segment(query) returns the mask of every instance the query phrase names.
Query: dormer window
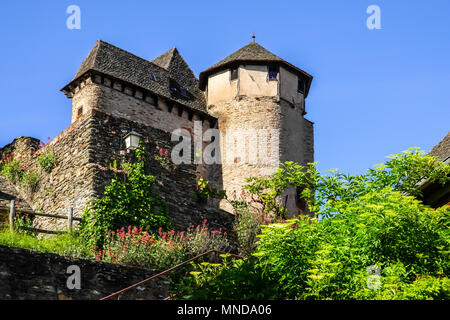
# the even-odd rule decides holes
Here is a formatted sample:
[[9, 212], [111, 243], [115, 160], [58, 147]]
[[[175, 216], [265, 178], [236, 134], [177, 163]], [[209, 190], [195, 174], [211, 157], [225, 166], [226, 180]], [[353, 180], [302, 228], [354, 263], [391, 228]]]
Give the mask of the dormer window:
[[239, 79], [238, 78], [238, 68], [236, 67], [237, 68], [232, 68], [230, 71], [231, 75], [230, 73], [230, 79], [231, 81]]
[[172, 80], [170, 80], [169, 84], [169, 88], [171, 92], [176, 93], [180, 90], [179, 89], [178, 86], [176, 82]]
[[77, 113], [77, 117], [78, 117], [82, 116], [83, 112], [83, 107], [82, 106], [78, 108]]
[[278, 72], [278, 67], [274, 66], [269, 66], [268, 71], [268, 80], [270, 81], [274, 81], [278, 80], [278, 76], [279, 70]]
[[189, 96], [188, 95], [188, 93], [186, 89], [178, 84], [177, 82], [171, 79], [169, 83], [169, 88], [172, 93], [181, 95], [185, 97]]
[[303, 78], [299, 78], [298, 81], [297, 92], [303, 94], [305, 93], [306, 85], [305, 87], [305, 82]]
[[156, 81], [156, 78], [154, 74], [152, 73], [150, 73], [150, 78], [152, 81]]

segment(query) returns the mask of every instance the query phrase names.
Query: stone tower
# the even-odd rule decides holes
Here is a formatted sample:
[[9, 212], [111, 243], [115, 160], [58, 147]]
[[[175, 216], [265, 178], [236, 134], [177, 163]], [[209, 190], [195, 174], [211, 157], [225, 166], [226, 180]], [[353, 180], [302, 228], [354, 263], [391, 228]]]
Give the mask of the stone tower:
[[[312, 76], [270, 52], [255, 42], [252, 42], [201, 73], [199, 79], [200, 88], [205, 92], [207, 111], [218, 119], [218, 127], [220, 131], [222, 166], [222, 185], [230, 197], [235, 191], [239, 192], [246, 183], [245, 178], [250, 176], [261, 177], [273, 172], [285, 161], [293, 161], [304, 165], [314, 161], [313, 123], [305, 118], [305, 100], [308, 94], [312, 80]], [[305, 213], [305, 205], [299, 202], [297, 196], [298, 190], [289, 190], [281, 200], [291, 214]], [[226, 203], [221, 203], [223, 209], [228, 209]]]

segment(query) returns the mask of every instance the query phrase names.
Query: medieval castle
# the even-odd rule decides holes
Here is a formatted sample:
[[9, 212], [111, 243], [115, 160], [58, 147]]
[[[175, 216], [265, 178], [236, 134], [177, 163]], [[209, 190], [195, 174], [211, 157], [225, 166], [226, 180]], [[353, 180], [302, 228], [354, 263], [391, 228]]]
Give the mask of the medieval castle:
[[[203, 206], [195, 200], [196, 183], [200, 177], [207, 179], [215, 188], [227, 190], [228, 194], [240, 191], [247, 177], [262, 177], [277, 169], [282, 162], [289, 161], [305, 164], [314, 160], [313, 123], [305, 118], [306, 110], [305, 103], [312, 81], [312, 76], [270, 52], [255, 42], [250, 43], [204, 71], [197, 78], [175, 47], [152, 61], [145, 60], [99, 39], [82, 63], [73, 80], [61, 90], [72, 102], [72, 124], [49, 143], [59, 160], [54, 170], [41, 178], [38, 189], [32, 196], [20, 195], [32, 209], [55, 213], [63, 211], [70, 206], [74, 208], [75, 216], [79, 216], [92, 197], [100, 196], [113, 175], [109, 164], [121, 158], [121, 152], [124, 148], [124, 136], [133, 131], [139, 133], [146, 148], [154, 150], [155, 146], [171, 150], [174, 146], [173, 132], [181, 129], [194, 136], [200, 122], [202, 133], [213, 127], [220, 132], [220, 149], [213, 152], [221, 160], [211, 165], [202, 161], [177, 165], [174, 170], [165, 170], [155, 164], [153, 173], [157, 178], [157, 185], [168, 204], [175, 227], [180, 229], [206, 218], [213, 224], [224, 226], [231, 220], [226, 203], [209, 203]], [[0, 150], [0, 155], [11, 151], [29, 161], [29, 166], [35, 166], [30, 153], [40, 144], [36, 139], [21, 137]], [[300, 213], [305, 210], [304, 205], [298, 201], [297, 190], [290, 190], [283, 200], [290, 213]], [[254, 158], [259, 159], [265, 153], [271, 154], [270, 162], [250, 161]], [[58, 223], [42, 219], [38, 223], [56, 228]], [[200, 142], [203, 148], [208, 142], [204, 138]], [[248, 151], [240, 153], [238, 149], [244, 149]]]

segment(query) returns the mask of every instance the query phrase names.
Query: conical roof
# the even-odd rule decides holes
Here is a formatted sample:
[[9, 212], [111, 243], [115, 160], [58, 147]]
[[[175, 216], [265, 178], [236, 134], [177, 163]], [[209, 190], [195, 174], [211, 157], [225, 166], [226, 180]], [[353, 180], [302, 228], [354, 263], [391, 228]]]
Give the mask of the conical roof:
[[206, 70], [200, 73], [199, 79], [200, 83], [200, 87], [203, 91], [206, 85], [208, 76], [219, 71], [229, 68], [231, 66], [241, 63], [249, 63], [262, 64], [277, 63], [282, 65], [293, 72], [304, 77], [307, 83], [307, 89], [306, 96], [313, 77], [304, 71], [286, 61], [278, 56], [274, 54], [255, 42], [251, 42], [212, 66]]

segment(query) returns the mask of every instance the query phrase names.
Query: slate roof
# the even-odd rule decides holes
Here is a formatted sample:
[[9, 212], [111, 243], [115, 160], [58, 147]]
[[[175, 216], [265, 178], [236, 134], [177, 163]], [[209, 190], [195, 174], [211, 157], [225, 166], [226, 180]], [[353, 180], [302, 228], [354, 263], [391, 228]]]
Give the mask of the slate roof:
[[280, 64], [296, 74], [303, 76], [307, 82], [306, 96], [307, 96], [313, 77], [309, 74], [274, 54], [255, 42], [252, 42], [238, 50], [212, 66], [206, 70], [200, 73], [199, 79], [200, 83], [200, 88], [204, 90], [209, 75], [221, 70], [226, 69], [233, 65], [240, 63], [249, 63], [266, 64], [271, 63]]
[[433, 148], [429, 153], [428, 155], [436, 157], [441, 161], [445, 161], [449, 159], [450, 159], [450, 132], [447, 133], [447, 134], [442, 141], [441, 141], [435, 146]]
[[[85, 59], [82, 63], [78, 71], [73, 79], [62, 91], [70, 91], [70, 86], [86, 73], [91, 71], [100, 73], [129, 83], [150, 91], [158, 95], [162, 96], [199, 111], [206, 112], [206, 104], [204, 93], [199, 89], [198, 80], [176, 48], [170, 50], [152, 61], [149, 61], [101, 40], [98, 40]], [[170, 90], [169, 85], [172, 78], [172, 81], [186, 90], [186, 94], [175, 93]], [[153, 74], [156, 80], [152, 80], [151, 74]]]

